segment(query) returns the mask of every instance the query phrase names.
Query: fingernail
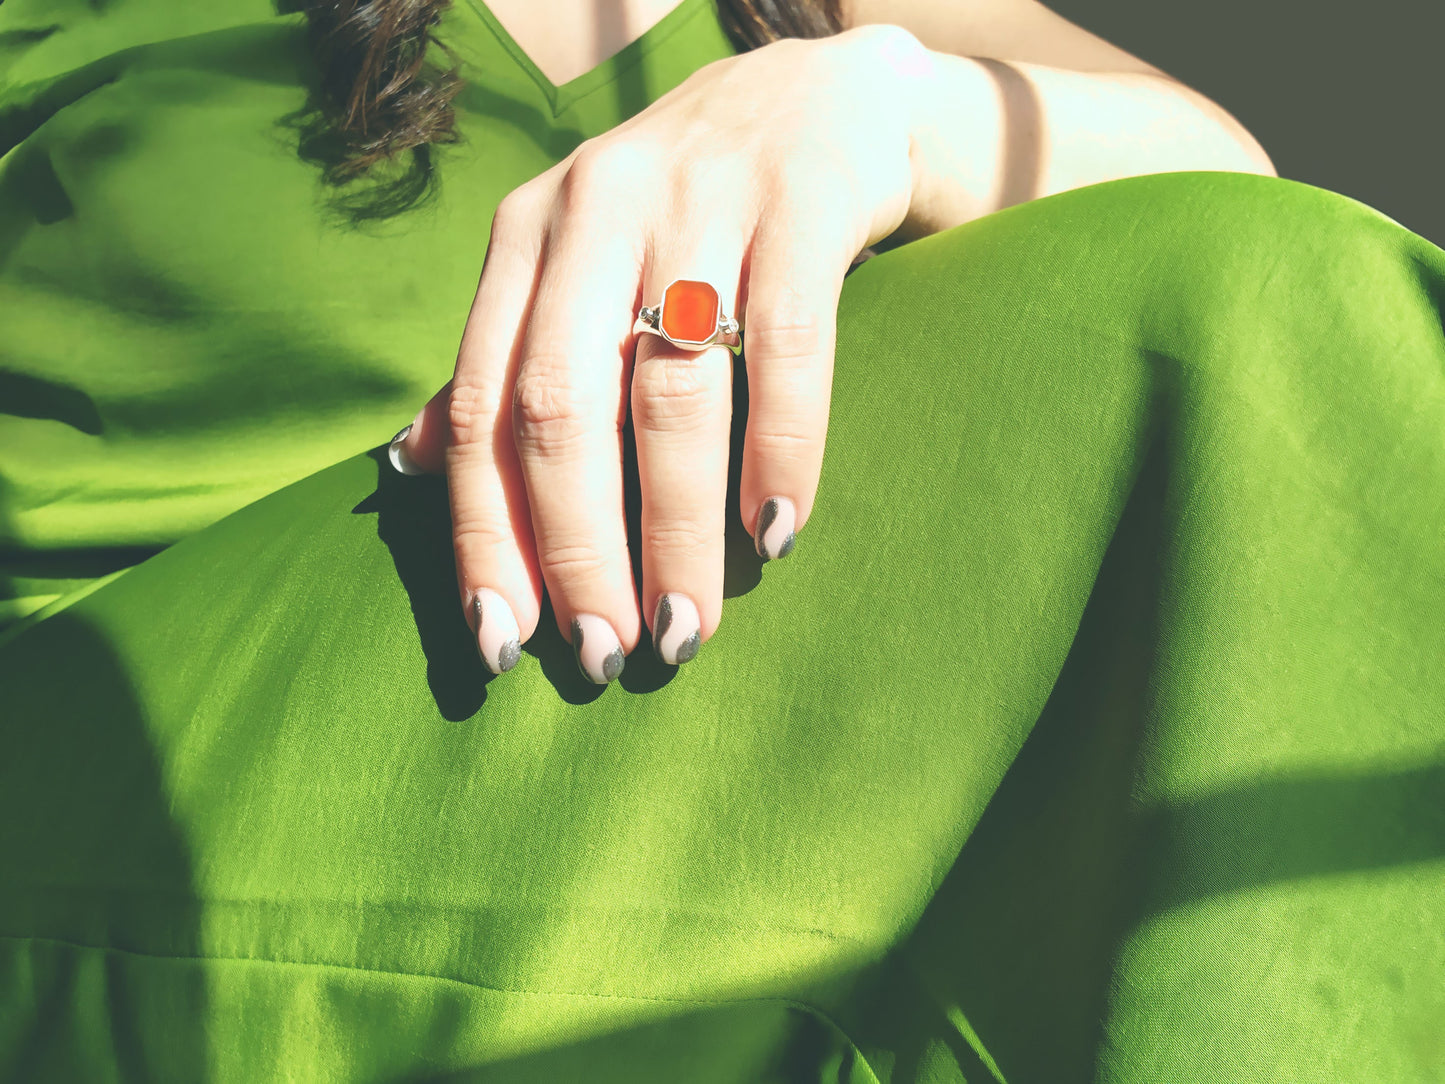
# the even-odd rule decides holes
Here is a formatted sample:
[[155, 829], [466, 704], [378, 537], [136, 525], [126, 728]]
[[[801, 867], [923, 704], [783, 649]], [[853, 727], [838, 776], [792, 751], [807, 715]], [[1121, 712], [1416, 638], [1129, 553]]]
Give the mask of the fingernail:
[[414, 461], [406, 450], [403, 443], [414, 426], [408, 425], [395, 435], [389, 446], [388, 453], [391, 464], [398, 473], [405, 475], [417, 475], [425, 473]]
[[785, 497], [773, 497], [764, 502], [760, 511], [755, 532], [757, 553], [767, 561], [787, 556], [793, 550], [795, 543], [796, 510], [792, 501]]
[[679, 594], [664, 594], [658, 600], [653, 621], [653, 642], [656, 653], [663, 662], [672, 665], [682, 665], [695, 657], [700, 647], [700, 618], [695, 604], [687, 596]]
[[619, 639], [612, 627], [604, 618], [593, 614], [580, 614], [574, 617], [571, 627], [573, 645], [579, 668], [590, 681], [604, 685], [616, 679], [624, 668], [625, 658]]
[[482, 587], [473, 597], [471, 606], [473, 627], [480, 656], [493, 674], [502, 674], [513, 668], [520, 659], [520, 639], [519, 628], [510, 606], [496, 591]]

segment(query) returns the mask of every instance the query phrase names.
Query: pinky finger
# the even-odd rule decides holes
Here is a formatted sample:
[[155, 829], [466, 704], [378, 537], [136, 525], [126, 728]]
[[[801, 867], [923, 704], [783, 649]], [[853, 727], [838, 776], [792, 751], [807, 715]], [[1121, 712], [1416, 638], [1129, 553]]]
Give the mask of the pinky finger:
[[[839, 248], [817, 220], [797, 215], [790, 232], [775, 215], [761, 224], [751, 254], [744, 333], [749, 399], [741, 478], [740, 511], [760, 555], [767, 561], [787, 556], [810, 512], [818, 486], [827, 431], [833, 364], [836, 313], [846, 261], [835, 258]], [[812, 229], [798, 229], [796, 222], [815, 222]]]

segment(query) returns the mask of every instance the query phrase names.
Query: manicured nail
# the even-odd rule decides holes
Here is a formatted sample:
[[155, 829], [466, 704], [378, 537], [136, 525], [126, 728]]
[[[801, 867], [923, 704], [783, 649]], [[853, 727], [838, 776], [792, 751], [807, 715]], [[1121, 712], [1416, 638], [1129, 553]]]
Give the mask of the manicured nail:
[[787, 556], [793, 550], [795, 543], [796, 510], [792, 501], [785, 497], [773, 497], [764, 502], [760, 511], [755, 532], [757, 553], [767, 561]]
[[419, 475], [425, 473], [414, 461], [406, 450], [403, 443], [413, 427], [409, 424], [399, 432], [390, 443], [388, 454], [391, 464], [398, 473], [405, 475]]
[[511, 608], [499, 594], [489, 588], [481, 588], [472, 598], [472, 622], [480, 657], [494, 674], [502, 674], [513, 668], [520, 659], [520, 641], [519, 628]]
[[695, 657], [700, 647], [700, 618], [695, 604], [687, 596], [679, 594], [664, 594], [658, 600], [653, 623], [653, 642], [656, 653], [663, 662], [672, 665], [682, 665]]
[[579, 668], [590, 681], [604, 685], [616, 679], [624, 669], [625, 659], [620, 641], [612, 627], [604, 618], [593, 614], [579, 614], [574, 617], [571, 627], [573, 645]]

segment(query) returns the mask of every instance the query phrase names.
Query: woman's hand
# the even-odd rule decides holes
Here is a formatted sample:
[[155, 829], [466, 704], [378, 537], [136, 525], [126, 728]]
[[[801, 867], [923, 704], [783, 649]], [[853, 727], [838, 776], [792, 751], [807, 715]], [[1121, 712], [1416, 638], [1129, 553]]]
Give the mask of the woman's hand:
[[[709, 65], [627, 122], [577, 148], [566, 160], [509, 194], [496, 211], [480, 284], [465, 327], [454, 376], [392, 446], [398, 467], [447, 472], [460, 593], [483, 658], [494, 673], [509, 669], [539, 621], [543, 583], [584, 673], [596, 683], [615, 679], [650, 614], [655, 647], [668, 664], [687, 661], [718, 626], [721, 615], [732, 355], [724, 345], [692, 353], [632, 328], [640, 305], [654, 305], [674, 278], [701, 279], [717, 287], [724, 311], [743, 320], [749, 385], [749, 408], [741, 477], [740, 512], [763, 557], [783, 557], [810, 513], [821, 469], [830, 394], [836, 310], [843, 276], [860, 250], [892, 233], [908, 213], [914, 180], [909, 145], [914, 74], [928, 66], [928, 53], [906, 30], [867, 26], [819, 41], [787, 40]], [[624, 511], [621, 431], [630, 403], [641, 486], [642, 606], [628, 553]]]

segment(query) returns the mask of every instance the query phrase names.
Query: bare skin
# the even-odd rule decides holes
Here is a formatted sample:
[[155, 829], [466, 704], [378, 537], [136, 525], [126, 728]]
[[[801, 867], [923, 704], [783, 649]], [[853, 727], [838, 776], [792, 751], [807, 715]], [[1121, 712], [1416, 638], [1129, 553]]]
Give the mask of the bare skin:
[[[715, 633], [721, 619], [731, 356], [721, 345], [694, 352], [633, 331], [632, 317], [677, 277], [710, 281], [746, 330], [750, 407], [743, 455], [740, 512], [764, 556], [776, 557], [809, 517], [821, 468], [831, 386], [835, 316], [844, 273], [861, 249], [921, 237], [1028, 199], [1124, 176], [1179, 170], [1275, 171], [1258, 143], [1224, 110], [1165, 74], [1027, 0], [980, 0], [967, 6], [924, 0], [854, 0], [846, 11], [851, 28], [831, 39], [780, 42], [705, 66], [651, 106], [514, 191], [499, 206], [453, 379], [421, 412], [392, 452], [402, 466], [448, 473], [460, 594], [484, 660], [500, 672], [538, 627], [544, 583], [564, 637], [585, 641], [578, 658], [587, 677], [604, 683], [650, 627], [671, 624], [658, 652], [670, 663]], [[596, 65], [665, 14], [672, 0], [554, 0], [549, 4], [499, 0], [490, 7], [548, 77], [559, 84]], [[624, 524], [621, 430], [631, 407], [642, 496], [642, 584], [634, 583]]]

